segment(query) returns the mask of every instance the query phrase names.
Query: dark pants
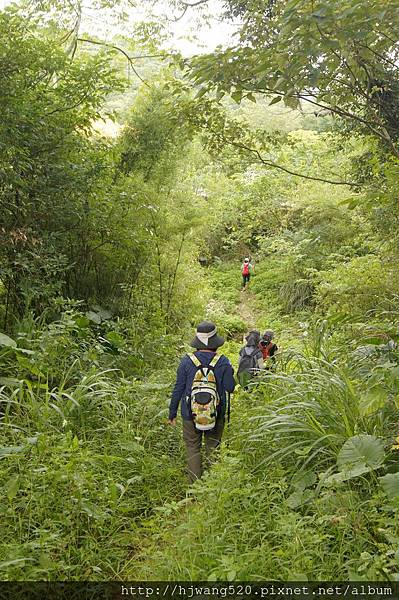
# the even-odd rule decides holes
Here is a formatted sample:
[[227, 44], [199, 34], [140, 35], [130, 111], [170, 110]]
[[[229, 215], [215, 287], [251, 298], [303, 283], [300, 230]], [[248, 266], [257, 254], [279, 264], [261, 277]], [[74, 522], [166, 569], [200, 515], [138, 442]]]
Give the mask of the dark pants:
[[189, 481], [193, 483], [196, 479], [200, 478], [203, 472], [203, 467], [201, 453], [202, 443], [202, 439], [205, 438], [205, 444], [206, 462], [209, 466], [215, 459], [215, 450], [219, 447], [224, 429], [224, 418], [218, 418], [214, 429], [206, 431], [200, 431], [196, 429], [193, 421], [183, 419], [183, 438], [185, 442], [187, 454], [187, 461]]
[[243, 287], [246, 287], [247, 283], [249, 283], [250, 279], [250, 275], [249, 273], [246, 275], [243, 274]]

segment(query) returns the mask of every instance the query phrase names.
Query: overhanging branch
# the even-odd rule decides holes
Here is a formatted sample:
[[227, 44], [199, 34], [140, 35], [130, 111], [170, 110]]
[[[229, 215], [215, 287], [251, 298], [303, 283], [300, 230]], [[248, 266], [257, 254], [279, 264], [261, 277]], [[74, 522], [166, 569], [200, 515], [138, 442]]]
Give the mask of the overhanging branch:
[[362, 184], [358, 182], [336, 180], [315, 176], [303, 174], [295, 171], [289, 168], [264, 158], [258, 150], [240, 142], [221, 136], [224, 142], [234, 147], [238, 148], [256, 156], [257, 158], [263, 165], [278, 169], [291, 175], [299, 177], [308, 180], [317, 181], [334, 185], [353, 187], [360, 188]]
[[[150, 87], [148, 84], [141, 76], [137, 71], [137, 70], [132, 62], [138, 58], [144, 58], [143, 56], [137, 57], [133, 57], [128, 54], [124, 49], [120, 47], [115, 45], [86, 38], [77, 38], [77, 42], [83, 42], [106, 47], [117, 51], [124, 55], [128, 62], [132, 70], [141, 82], [148, 87]], [[146, 57], [151, 57], [152, 55], [146, 55]], [[161, 56], [159, 55], [153, 55], [155, 56]]]

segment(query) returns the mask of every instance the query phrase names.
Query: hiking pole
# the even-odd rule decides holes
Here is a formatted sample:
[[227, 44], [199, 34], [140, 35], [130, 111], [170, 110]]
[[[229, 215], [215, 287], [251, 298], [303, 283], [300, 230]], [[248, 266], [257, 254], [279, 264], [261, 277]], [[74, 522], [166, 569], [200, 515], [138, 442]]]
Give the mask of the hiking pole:
[[227, 392], [227, 410], [228, 422], [228, 426], [230, 423], [231, 405], [231, 396], [230, 392]]

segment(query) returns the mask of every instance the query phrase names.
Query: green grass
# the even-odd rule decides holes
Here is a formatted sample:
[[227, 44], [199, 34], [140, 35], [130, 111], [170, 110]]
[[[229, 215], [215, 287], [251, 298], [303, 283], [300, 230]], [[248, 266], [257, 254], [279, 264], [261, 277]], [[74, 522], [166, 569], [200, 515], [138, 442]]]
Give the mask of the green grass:
[[[173, 500], [184, 493], [185, 484], [180, 440], [176, 431], [166, 426], [166, 406], [164, 392], [150, 386], [121, 382], [117, 387], [99, 373], [94, 388], [76, 389], [68, 390], [68, 397], [73, 399], [68, 412], [66, 405], [70, 401], [53, 391], [54, 410], [34, 394], [22, 398], [2, 423], [0, 430], [1, 447], [9, 449], [3, 458], [0, 483], [3, 489], [0, 523], [2, 537], [1, 570], [6, 579], [96, 579], [117, 578], [121, 576], [128, 556], [132, 556], [140, 545], [142, 520], [148, 518], [154, 508], [168, 499]], [[40, 419], [37, 411], [41, 404]]]
[[[391, 366], [398, 363], [398, 355], [376, 351], [374, 357], [356, 358], [356, 351], [345, 338], [339, 339], [326, 323], [313, 322], [308, 313], [300, 326], [292, 315], [283, 315], [277, 301], [276, 290], [265, 288], [260, 269], [251, 284], [255, 307], [264, 308], [257, 313], [259, 325], [276, 329], [277, 342], [285, 350], [278, 359], [276, 371], [268, 374], [248, 393], [238, 390], [233, 399], [231, 424], [224, 438], [221, 460], [202, 480], [192, 487], [186, 501], [168, 506], [168, 522], [166, 526], [161, 512], [151, 520], [146, 545], [137, 574], [143, 579], [222, 580], [376, 580], [395, 579], [399, 572], [399, 547], [398, 500], [388, 501], [376, 476], [399, 470], [399, 464], [389, 452], [396, 426], [396, 411], [387, 391], [378, 405], [368, 397], [371, 373], [380, 382], [388, 354]], [[385, 442], [386, 462], [379, 470], [335, 484], [322, 485], [323, 479], [337, 471], [336, 460], [345, 441], [355, 438], [361, 432]], [[236, 366], [240, 342], [231, 341], [222, 348]], [[234, 268], [226, 265], [224, 271], [232, 282]], [[219, 268], [214, 275], [220, 284]]]
[[[288, 502], [294, 488], [291, 482], [293, 471], [276, 460], [258, 467], [268, 453], [269, 445], [248, 443], [252, 433], [251, 420], [263, 410], [261, 397], [240, 393], [234, 401], [232, 423], [224, 442], [221, 460], [206, 477], [192, 488], [189, 497], [193, 500], [171, 509], [166, 527], [162, 515], [152, 520], [149, 539], [138, 571], [131, 571], [142, 579], [229, 580], [345, 580], [349, 577], [385, 579], [385, 570], [397, 568], [390, 554], [395, 547], [385, 536], [396, 535], [397, 527], [392, 512], [381, 513], [381, 500], [366, 490], [349, 486], [333, 491], [323, 491], [309, 505], [293, 510]], [[378, 532], [383, 526], [385, 535]]]
[[[184, 475], [184, 454], [180, 425], [175, 429], [166, 425], [167, 408], [179, 353], [169, 337], [157, 345], [151, 372], [149, 339], [140, 348], [141, 356], [130, 355], [134, 347], [125, 334], [121, 348], [109, 353], [94, 332], [80, 330], [74, 319], [66, 317], [52, 327], [18, 339], [19, 349], [4, 349], [0, 355], [4, 374], [0, 395], [4, 416], [0, 423], [0, 526], [2, 533], [0, 568], [4, 580], [104, 580], [108, 579], [139, 580], [300, 580], [395, 579], [399, 572], [398, 497], [388, 499], [377, 477], [399, 471], [398, 458], [389, 450], [397, 431], [397, 384], [398, 352], [373, 330], [373, 346], [359, 346], [352, 330], [348, 339], [342, 323], [304, 321], [299, 327], [292, 316], [282, 314], [273, 291], [262, 288], [260, 269], [251, 287], [251, 304], [260, 327], [274, 327], [277, 342], [283, 349], [274, 372], [266, 373], [248, 393], [238, 389], [232, 400], [232, 421], [225, 434], [220, 461], [198, 482], [189, 489]], [[326, 478], [338, 472], [337, 459], [345, 442], [365, 433], [384, 443], [384, 462], [358, 476], [328, 483]], [[230, 264], [211, 272], [218, 309], [227, 321], [236, 318], [241, 293], [235, 287], [237, 270]], [[242, 332], [227, 333], [227, 341], [222, 350], [237, 367]], [[112, 367], [124, 365], [129, 377]], [[231, 291], [223, 305], [224, 285]]]

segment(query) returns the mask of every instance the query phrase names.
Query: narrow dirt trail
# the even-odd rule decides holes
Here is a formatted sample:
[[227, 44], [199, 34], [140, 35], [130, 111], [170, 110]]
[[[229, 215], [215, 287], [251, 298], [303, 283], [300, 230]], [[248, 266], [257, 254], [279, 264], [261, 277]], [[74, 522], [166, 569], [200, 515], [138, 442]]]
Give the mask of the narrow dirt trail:
[[257, 327], [257, 322], [256, 318], [257, 310], [255, 304], [255, 295], [248, 290], [243, 290], [240, 295], [240, 302], [237, 307], [238, 314], [242, 320], [246, 323], [248, 331]]

